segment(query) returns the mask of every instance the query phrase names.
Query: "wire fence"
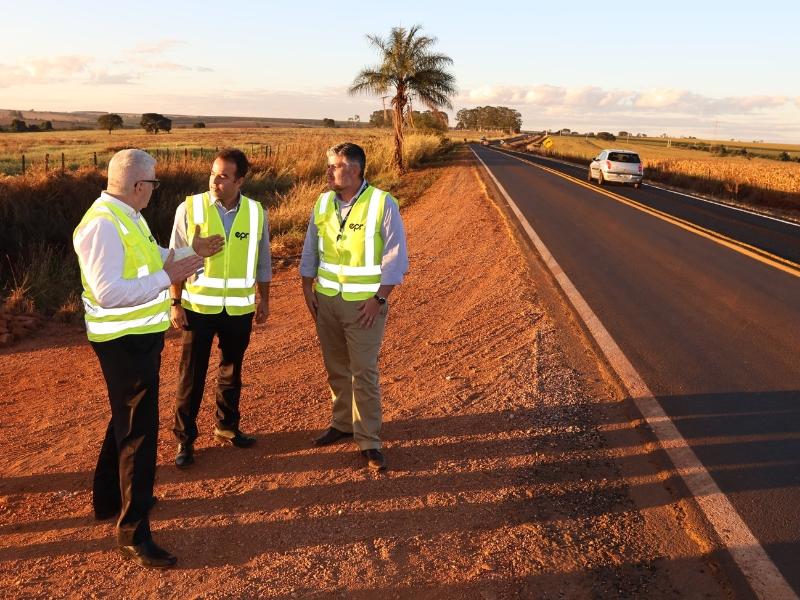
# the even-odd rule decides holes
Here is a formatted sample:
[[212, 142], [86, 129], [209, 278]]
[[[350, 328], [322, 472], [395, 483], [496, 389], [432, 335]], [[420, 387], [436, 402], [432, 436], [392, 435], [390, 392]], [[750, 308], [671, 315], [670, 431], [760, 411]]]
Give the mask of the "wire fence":
[[[22, 176], [29, 175], [35, 172], [54, 173], [64, 173], [68, 170], [75, 171], [82, 167], [92, 167], [96, 169], [105, 169], [114, 152], [100, 153], [100, 159], [96, 150], [88, 154], [83, 154], [77, 158], [64, 152], [39, 154], [34, 159], [22, 152], [16, 160], [7, 156], [4, 160], [0, 161], [0, 173], [11, 176], [15, 175]], [[168, 147], [143, 148], [159, 161], [169, 163], [181, 161], [210, 159], [219, 152], [219, 145], [212, 148], [181, 146], [172, 148]], [[240, 149], [252, 158], [276, 158], [286, 147], [282, 149], [280, 144], [270, 145], [254, 143], [243, 145]]]

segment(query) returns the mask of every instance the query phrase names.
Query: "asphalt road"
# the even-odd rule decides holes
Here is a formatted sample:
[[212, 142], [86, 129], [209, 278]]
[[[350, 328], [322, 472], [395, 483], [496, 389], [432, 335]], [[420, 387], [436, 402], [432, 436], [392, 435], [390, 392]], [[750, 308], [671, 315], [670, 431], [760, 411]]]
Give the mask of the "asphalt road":
[[[613, 199], [491, 149], [472, 146], [516, 203], [551, 253], [650, 388], [691, 447], [794, 590], [800, 595], [800, 404], [800, 278]], [[646, 187], [638, 190], [610, 185], [609, 190], [800, 263], [800, 228]], [[585, 180], [586, 170], [558, 167]]]

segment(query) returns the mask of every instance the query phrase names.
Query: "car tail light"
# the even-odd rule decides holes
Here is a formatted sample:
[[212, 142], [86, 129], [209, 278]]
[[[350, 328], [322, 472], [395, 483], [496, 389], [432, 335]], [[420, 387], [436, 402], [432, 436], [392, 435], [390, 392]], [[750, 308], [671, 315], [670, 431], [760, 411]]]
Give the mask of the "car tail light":
[[639, 163], [638, 166], [638, 171], [641, 175], [643, 172], [643, 167], [642, 163]]
[[606, 162], [606, 166], [608, 171], [611, 171], [612, 167], [611, 166], [611, 161], [607, 160]]

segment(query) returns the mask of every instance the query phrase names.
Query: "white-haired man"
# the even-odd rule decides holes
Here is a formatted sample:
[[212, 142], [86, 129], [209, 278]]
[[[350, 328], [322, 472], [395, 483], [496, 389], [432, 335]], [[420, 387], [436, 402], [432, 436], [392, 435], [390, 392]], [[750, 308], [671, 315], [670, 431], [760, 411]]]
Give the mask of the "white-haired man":
[[128, 149], [115, 153], [108, 165], [108, 185], [86, 213], [73, 234], [73, 244], [80, 264], [87, 335], [98, 358], [107, 385], [111, 414], [96, 466], [93, 485], [93, 505], [96, 518], [105, 519], [118, 515], [116, 527], [118, 545], [122, 555], [146, 567], [166, 568], [175, 564], [176, 558], [153, 542], [147, 515], [155, 500], [153, 496], [157, 446], [159, 369], [164, 332], [169, 327], [169, 298], [167, 290], [171, 282], [181, 281], [203, 264], [203, 257], [219, 252], [224, 241], [217, 237], [195, 237], [195, 244], [180, 253], [169, 251], [157, 245], [140, 211], [146, 207], [159, 182], [155, 177], [156, 160], [142, 150]]

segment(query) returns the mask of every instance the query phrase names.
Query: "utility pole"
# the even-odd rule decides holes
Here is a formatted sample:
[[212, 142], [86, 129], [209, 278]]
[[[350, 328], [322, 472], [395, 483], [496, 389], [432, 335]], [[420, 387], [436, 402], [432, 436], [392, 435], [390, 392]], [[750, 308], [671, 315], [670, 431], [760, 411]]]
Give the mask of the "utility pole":
[[382, 97], [381, 98], [383, 103], [384, 121], [385, 124], [388, 120], [388, 118], [386, 104], [385, 100], [391, 96], [384, 96]]

